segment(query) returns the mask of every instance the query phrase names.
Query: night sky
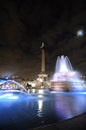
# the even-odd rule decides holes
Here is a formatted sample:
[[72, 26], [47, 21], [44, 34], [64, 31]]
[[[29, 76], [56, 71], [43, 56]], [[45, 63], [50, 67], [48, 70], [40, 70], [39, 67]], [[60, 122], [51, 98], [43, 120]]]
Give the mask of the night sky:
[[[50, 75], [54, 72], [57, 56], [64, 55], [68, 56], [72, 64], [74, 69], [79, 70], [82, 74], [86, 75], [86, 1], [84, 0], [57, 0], [56, 2], [53, 0], [49, 1], [35, 0], [4, 0], [0, 2], [0, 73], [1, 77], [9, 75], [16, 75], [20, 77], [22, 77], [26, 79], [35, 79], [40, 72], [41, 70], [41, 51], [40, 47], [42, 42], [45, 42], [46, 65], [46, 72]], [[83, 31], [83, 36], [78, 36], [77, 33], [78, 29]]]

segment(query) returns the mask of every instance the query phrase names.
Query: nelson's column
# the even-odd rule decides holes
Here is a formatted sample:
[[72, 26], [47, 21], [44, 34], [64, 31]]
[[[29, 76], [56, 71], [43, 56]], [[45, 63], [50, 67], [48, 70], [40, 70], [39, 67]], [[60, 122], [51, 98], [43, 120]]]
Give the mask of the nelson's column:
[[48, 76], [49, 75], [45, 73], [45, 53], [44, 42], [42, 42], [42, 46], [40, 47], [42, 51], [41, 60], [41, 71], [38, 76], [39, 78], [39, 80], [40, 78], [42, 83], [41, 88], [45, 88], [46, 87], [46, 83]]

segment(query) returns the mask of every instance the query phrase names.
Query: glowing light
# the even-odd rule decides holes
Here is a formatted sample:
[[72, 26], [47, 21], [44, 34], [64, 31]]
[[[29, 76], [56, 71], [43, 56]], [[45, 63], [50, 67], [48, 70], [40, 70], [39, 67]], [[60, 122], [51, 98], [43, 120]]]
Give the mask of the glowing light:
[[84, 35], [84, 31], [82, 30], [78, 30], [77, 33], [77, 37], [80, 37]]
[[18, 99], [20, 97], [11, 93], [6, 93], [2, 95], [0, 95], [0, 99]]
[[12, 95], [14, 96], [10, 96], [7, 98], [12, 99], [19, 99], [19, 97], [15, 95], [16, 96]]
[[36, 90], [34, 89], [30, 90], [33, 92], [31, 93], [35, 93]]
[[41, 112], [43, 105], [43, 101], [42, 100], [38, 100], [38, 108]]
[[43, 97], [43, 95], [38, 95], [39, 98]]
[[37, 81], [42, 82], [43, 82], [43, 78], [37, 78]]
[[36, 114], [40, 117], [42, 117], [42, 114], [43, 102], [42, 100], [38, 100], [38, 114]]
[[40, 94], [44, 94], [44, 91], [41, 89], [39, 89], [38, 93]]

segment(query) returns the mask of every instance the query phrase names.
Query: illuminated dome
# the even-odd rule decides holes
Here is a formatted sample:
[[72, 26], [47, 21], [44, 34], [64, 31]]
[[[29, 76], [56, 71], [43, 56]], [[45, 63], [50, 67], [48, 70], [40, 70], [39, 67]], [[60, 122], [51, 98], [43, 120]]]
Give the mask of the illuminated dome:
[[17, 82], [13, 80], [0, 79], [0, 92], [3, 93], [1, 92], [6, 92], [19, 93], [27, 93], [27, 91], [24, 86]]

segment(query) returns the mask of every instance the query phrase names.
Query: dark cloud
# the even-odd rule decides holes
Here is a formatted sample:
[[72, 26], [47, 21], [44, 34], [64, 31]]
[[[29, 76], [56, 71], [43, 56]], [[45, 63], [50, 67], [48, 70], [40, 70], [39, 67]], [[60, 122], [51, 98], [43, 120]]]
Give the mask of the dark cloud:
[[[50, 2], [46, 1], [46, 2], [38, 0], [37, 1], [33, 0], [3, 0], [0, 5], [0, 71], [1, 75], [3, 75], [7, 73], [9, 73], [21, 76], [27, 78], [36, 78], [37, 74], [40, 72], [41, 58], [41, 48], [40, 50], [41, 42], [43, 41], [45, 42], [46, 64], [46, 71], [49, 73], [53, 72], [54, 70], [55, 65], [57, 56], [63, 54], [68, 56], [72, 63], [77, 69], [81, 69], [82, 72], [85, 72], [86, 59], [85, 61], [86, 54], [85, 49], [86, 51], [86, 43], [85, 45], [86, 37], [86, 17], [85, 19], [86, 13], [86, 4], [85, 0], [71, 1], [60, 0], [55, 2], [51, 0]], [[84, 36], [82, 37], [78, 37], [77, 38], [76, 33], [78, 29], [83, 29], [84, 31]]]

